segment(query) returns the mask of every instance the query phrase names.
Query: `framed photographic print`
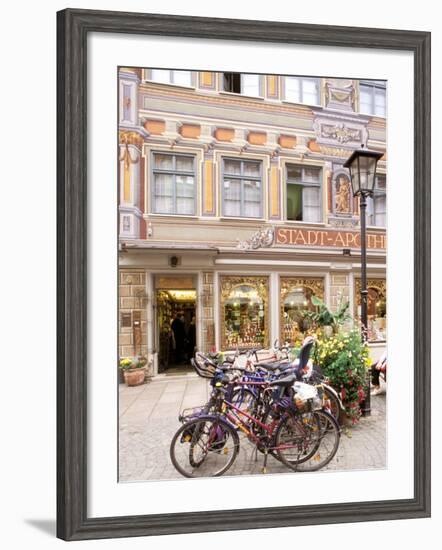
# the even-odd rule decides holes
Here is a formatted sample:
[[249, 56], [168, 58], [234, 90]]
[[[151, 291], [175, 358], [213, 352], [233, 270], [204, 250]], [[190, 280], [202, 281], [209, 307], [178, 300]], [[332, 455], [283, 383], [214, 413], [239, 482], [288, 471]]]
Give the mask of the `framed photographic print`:
[[421, 32], [67, 9], [58, 15], [58, 536], [66, 540], [135, 536], [423, 517], [430, 515], [430, 33]]

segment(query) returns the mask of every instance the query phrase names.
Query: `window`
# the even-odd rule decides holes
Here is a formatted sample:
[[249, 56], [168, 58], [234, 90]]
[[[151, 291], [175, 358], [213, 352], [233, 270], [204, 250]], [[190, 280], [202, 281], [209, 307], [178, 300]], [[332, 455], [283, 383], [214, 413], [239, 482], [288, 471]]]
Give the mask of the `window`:
[[240, 348], [265, 348], [269, 343], [268, 326], [269, 322], [268, 313], [268, 278], [259, 276], [240, 277], [232, 276], [222, 276], [220, 280], [221, 300], [221, 350], [228, 350]]
[[[369, 342], [382, 341], [386, 341], [387, 325], [386, 290], [386, 281], [383, 279], [367, 279], [367, 318], [368, 324], [367, 328], [368, 334], [367, 334]], [[361, 299], [360, 295], [361, 287], [361, 279], [355, 279], [356, 317], [360, 322], [361, 310]]]
[[386, 116], [386, 86], [385, 82], [377, 81], [360, 81], [360, 112], [364, 114], [374, 115], [384, 117]]
[[297, 103], [302, 103], [310, 105], [319, 105], [319, 79], [295, 77], [285, 77], [284, 81], [285, 83], [285, 100]]
[[287, 188], [287, 201], [286, 210], [287, 220], [297, 221], [316, 222], [322, 221], [321, 206], [321, 184], [322, 172], [320, 168], [314, 167], [308, 167], [286, 164]]
[[173, 70], [153, 69], [151, 71], [151, 80], [161, 83], [172, 84], [184, 86], [192, 86], [192, 80], [190, 71]]
[[262, 217], [262, 186], [261, 165], [260, 161], [230, 159], [223, 159], [223, 215], [230, 217], [237, 217], [258, 218]]
[[251, 74], [229, 73], [223, 73], [223, 87], [224, 91], [256, 97], [261, 95], [261, 80], [260, 75]]
[[164, 153], [153, 153], [153, 213], [165, 214], [195, 215], [195, 164], [193, 156]]
[[373, 196], [367, 198], [367, 224], [372, 226], [385, 227], [386, 225], [386, 177], [383, 175], [377, 175], [376, 179]]
[[280, 294], [281, 298], [280, 303], [281, 311], [280, 334], [281, 342], [287, 342], [295, 345], [302, 342], [305, 334], [311, 327], [311, 320], [309, 319], [308, 312], [314, 312], [319, 309], [311, 303], [314, 295], [322, 300], [324, 295], [324, 280], [319, 278], [305, 278], [281, 277], [280, 282]]

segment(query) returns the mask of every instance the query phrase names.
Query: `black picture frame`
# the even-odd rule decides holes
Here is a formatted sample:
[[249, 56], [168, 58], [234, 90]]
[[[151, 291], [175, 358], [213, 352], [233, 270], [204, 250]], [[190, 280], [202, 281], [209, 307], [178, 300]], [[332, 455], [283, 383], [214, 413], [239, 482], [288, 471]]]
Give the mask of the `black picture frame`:
[[[57, 363], [57, 536], [65, 540], [74, 540], [200, 532], [426, 517], [430, 516], [430, 42], [430, 32], [316, 25], [273, 22], [68, 9], [57, 13], [57, 160], [57, 246], [58, 250], [57, 273]], [[87, 517], [87, 218], [87, 37], [90, 32], [138, 34], [237, 40], [410, 51], [414, 57], [414, 216], [415, 228], [414, 251], [415, 261], [414, 272], [414, 498], [404, 500], [297, 506], [166, 514], [91, 518]]]

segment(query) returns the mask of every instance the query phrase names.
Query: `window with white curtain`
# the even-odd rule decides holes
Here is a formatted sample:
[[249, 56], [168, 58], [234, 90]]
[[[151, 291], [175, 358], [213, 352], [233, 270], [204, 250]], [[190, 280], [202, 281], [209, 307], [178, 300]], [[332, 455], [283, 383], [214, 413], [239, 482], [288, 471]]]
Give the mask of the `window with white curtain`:
[[224, 91], [226, 91], [243, 95], [257, 97], [261, 96], [261, 76], [256, 74], [228, 73], [223, 73], [223, 85]]
[[382, 81], [360, 81], [360, 113], [384, 117], [386, 116], [386, 83]]
[[260, 83], [260, 75], [250, 74], [241, 74], [241, 94], [249, 96], [261, 96]]
[[284, 96], [285, 100], [297, 103], [301, 103], [309, 105], [319, 105], [320, 101], [320, 80], [316, 78], [292, 77], [284, 77]]
[[168, 84], [172, 84], [184, 86], [192, 86], [192, 79], [190, 71], [155, 69], [151, 69], [150, 79], [156, 82]]
[[185, 155], [165, 153], [153, 153], [153, 167], [152, 171], [153, 177], [152, 193], [153, 213], [162, 214], [170, 214], [191, 215], [195, 215], [195, 157], [190, 155]]
[[373, 193], [373, 197], [367, 197], [367, 224], [373, 226], [382, 227], [386, 227], [386, 177], [383, 175], [377, 175]]
[[261, 161], [232, 159], [223, 158], [223, 215], [227, 217], [237, 217], [258, 218], [262, 217], [262, 178]]
[[286, 169], [287, 193], [286, 212], [287, 220], [295, 221], [318, 222], [322, 222], [321, 195], [321, 187], [322, 173], [321, 168], [309, 166], [303, 166], [287, 164]]

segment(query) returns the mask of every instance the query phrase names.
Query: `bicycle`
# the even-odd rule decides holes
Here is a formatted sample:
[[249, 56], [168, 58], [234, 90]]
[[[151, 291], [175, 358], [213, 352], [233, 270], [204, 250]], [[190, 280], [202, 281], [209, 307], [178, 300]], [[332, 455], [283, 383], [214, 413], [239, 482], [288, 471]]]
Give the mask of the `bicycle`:
[[333, 459], [339, 446], [340, 430], [336, 422], [330, 414], [320, 409], [320, 401], [310, 398], [304, 411], [299, 411], [289, 389], [295, 381], [294, 375], [268, 383], [265, 392], [271, 404], [265, 415], [260, 418], [249, 413], [236, 406], [231, 400], [233, 388], [236, 381], [231, 379], [223, 373], [218, 373], [214, 378], [213, 413], [198, 412], [185, 419], [183, 424], [173, 436], [170, 447], [170, 454], [172, 463], [179, 473], [186, 477], [221, 476], [229, 470], [237, 458], [240, 450], [240, 441], [238, 432], [243, 432], [249, 441], [264, 454], [263, 473], [266, 472], [268, 454], [272, 454], [292, 471], [315, 471], [324, 467]]

